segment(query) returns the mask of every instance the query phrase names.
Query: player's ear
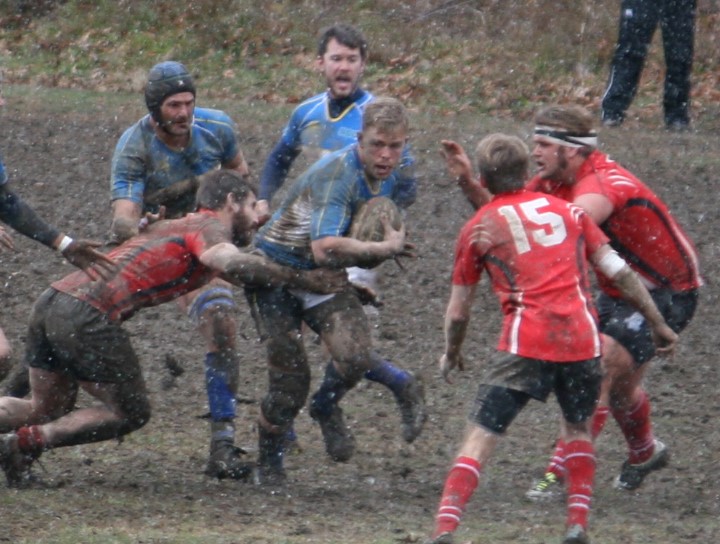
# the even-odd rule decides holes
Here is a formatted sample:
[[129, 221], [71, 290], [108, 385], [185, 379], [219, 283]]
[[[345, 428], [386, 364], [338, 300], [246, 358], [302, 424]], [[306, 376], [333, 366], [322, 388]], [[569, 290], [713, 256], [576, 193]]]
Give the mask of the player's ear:
[[581, 148], [579, 147], [574, 147], [564, 146], [564, 150], [566, 157], [571, 158], [573, 158], [578, 155]]
[[225, 203], [225, 207], [231, 209], [235, 211], [239, 208], [239, 204], [235, 195], [231, 192], [229, 192], [226, 196]]

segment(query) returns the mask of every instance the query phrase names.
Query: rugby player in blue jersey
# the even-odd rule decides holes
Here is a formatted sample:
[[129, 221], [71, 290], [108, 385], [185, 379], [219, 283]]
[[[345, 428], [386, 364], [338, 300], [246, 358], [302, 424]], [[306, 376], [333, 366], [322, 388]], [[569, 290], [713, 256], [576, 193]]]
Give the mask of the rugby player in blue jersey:
[[[138, 233], [144, 214], [163, 211], [166, 218], [177, 218], [193, 211], [196, 189], [202, 176], [218, 168], [233, 169], [246, 177], [250, 172], [239, 146], [235, 123], [223, 111], [195, 107], [196, 90], [192, 76], [182, 64], [174, 61], [164, 61], [151, 68], [145, 90], [145, 100], [149, 113], [125, 131], [116, 146], [111, 165], [112, 235], [116, 241], [121, 242]], [[239, 374], [239, 365], [236, 343], [236, 307], [230, 285], [219, 278], [204, 287], [178, 299], [205, 339], [207, 352], [205, 359], [206, 385], [211, 415], [211, 439], [209, 460], [205, 471], [207, 475], [220, 478], [243, 478], [246, 474], [246, 464], [240, 462], [238, 449], [234, 445], [234, 426], [236, 396]]]
[[[357, 143], [327, 155], [315, 163], [294, 182], [282, 204], [256, 236], [255, 246], [272, 261], [302, 270], [323, 266], [338, 268], [353, 266], [371, 266], [399, 255], [411, 255], [413, 246], [405, 241], [404, 227], [398, 231], [385, 222], [385, 240], [378, 242], [364, 242], [347, 236], [353, 216], [364, 202], [375, 196], [396, 197], [401, 187], [397, 171], [407, 139], [409, 123], [405, 107], [393, 98], [378, 98], [365, 108], [362, 127]], [[309, 413], [321, 428], [327, 453], [333, 460], [342, 462], [351, 459], [355, 449], [355, 439], [345, 424], [339, 403], [345, 394], [357, 384], [366, 372], [378, 371], [381, 366], [371, 354], [371, 338], [368, 320], [355, 290], [328, 296], [301, 290], [279, 288], [251, 290], [250, 294], [257, 306], [260, 320], [267, 338], [269, 389], [261, 403], [259, 422], [259, 451], [257, 477], [258, 483], [274, 483], [285, 479], [283, 464], [286, 434], [309, 395], [311, 376], [302, 336], [303, 322], [320, 336], [332, 358], [319, 389], [312, 395]], [[399, 394], [406, 385], [397, 379], [392, 385]]]
[[[360, 81], [367, 62], [368, 46], [366, 39], [358, 29], [344, 24], [337, 24], [321, 30], [318, 46], [317, 67], [324, 77], [328, 89], [302, 102], [293, 112], [279, 140], [271, 152], [261, 173], [258, 200], [259, 215], [262, 221], [269, 219], [271, 199], [285, 182], [294, 160], [301, 154], [306, 164], [311, 164], [324, 155], [355, 143], [362, 126], [363, 111], [375, 98], [371, 93], [360, 87]], [[411, 374], [398, 368], [374, 352], [375, 369], [365, 374], [367, 379], [380, 383], [393, 391], [403, 415], [403, 437], [410, 443], [418, 436], [426, 419], [422, 384]], [[395, 173], [397, 185], [392, 195], [393, 202], [403, 210], [415, 202], [417, 187], [414, 171], [414, 160], [405, 145], [401, 160]], [[369, 302], [379, 304], [377, 281], [377, 271], [350, 266], [348, 273], [351, 282], [359, 286], [369, 294]], [[289, 444], [295, 444], [295, 434], [291, 428], [288, 436]], [[365, 306], [371, 312], [376, 312], [375, 307]]]
[[[262, 217], [268, 218], [272, 198], [284, 183], [295, 159], [302, 153], [306, 164], [311, 164], [324, 155], [356, 142], [358, 133], [362, 127], [362, 116], [365, 106], [375, 99], [372, 93], [360, 87], [360, 81], [366, 65], [368, 46], [366, 39], [357, 28], [339, 23], [321, 30], [318, 46], [317, 67], [324, 77], [327, 86], [326, 90], [302, 102], [293, 112], [280, 138], [267, 159], [261, 174], [258, 198], [258, 210]], [[413, 171], [414, 162], [406, 145], [398, 172], [400, 186], [396, 196], [396, 204], [402, 208], [410, 206], [416, 198], [416, 183]]]

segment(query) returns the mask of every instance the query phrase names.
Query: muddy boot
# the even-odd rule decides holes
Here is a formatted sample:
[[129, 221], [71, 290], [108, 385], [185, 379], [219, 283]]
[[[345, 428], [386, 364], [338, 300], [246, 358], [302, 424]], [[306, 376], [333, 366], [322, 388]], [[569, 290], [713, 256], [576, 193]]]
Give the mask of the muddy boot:
[[311, 404], [310, 413], [311, 417], [320, 424], [321, 429], [325, 443], [326, 452], [334, 461], [341, 462], [346, 462], [350, 460], [355, 451], [355, 439], [350, 430], [345, 423], [342, 411], [339, 406], [334, 405], [329, 415], [322, 414], [316, 408], [315, 404]]
[[232, 422], [213, 422], [211, 425], [213, 437], [211, 441], [210, 454], [207, 465], [204, 472], [207, 476], [222, 479], [228, 478], [239, 480], [245, 480], [249, 478], [252, 472], [252, 463], [242, 461], [240, 456], [246, 453], [243, 449], [236, 447], [233, 442], [234, 438], [234, 427]]
[[38, 458], [40, 454], [32, 455], [21, 452], [18, 443], [18, 435], [13, 432], [0, 435], [0, 468], [4, 471], [9, 488], [22, 488], [27, 487], [33, 482], [33, 477], [30, 471], [31, 466], [34, 460]]
[[402, 431], [402, 437], [408, 443], [412, 443], [421, 433], [428, 416], [427, 415], [425, 401], [424, 386], [420, 378], [413, 375], [411, 380], [399, 394], [397, 394], [396, 399], [401, 413]]
[[276, 486], [285, 484], [288, 479], [283, 467], [284, 451], [284, 446], [286, 438], [286, 433], [273, 433], [259, 426], [259, 452], [257, 464], [253, 473], [253, 480], [256, 485]]

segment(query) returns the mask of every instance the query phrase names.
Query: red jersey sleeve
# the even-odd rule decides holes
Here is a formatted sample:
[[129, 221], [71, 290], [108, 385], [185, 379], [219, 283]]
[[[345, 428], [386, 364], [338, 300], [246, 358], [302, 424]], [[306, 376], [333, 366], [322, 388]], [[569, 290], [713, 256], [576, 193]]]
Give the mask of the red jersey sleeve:
[[455, 252], [455, 260], [453, 269], [452, 280], [452, 285], [459, 285], [468, 286], [477, 284], [480, 280], [482, 269], [482, 255], [478, 255], [478, 249], [475, 243], [473, 234], [479, 227], [478, 225], [481, 212], [478, 212], [472, 219], [465, 224], [461, 230], [456, 243]]
[[578, 221], [584, 233], [586, 245], [586, 250], [588, 258], [603, 246], [609, 243], [609, 239], [600, 228], [583, 209], [575, 205], [570, 205], [574, 212], [578, 214]]

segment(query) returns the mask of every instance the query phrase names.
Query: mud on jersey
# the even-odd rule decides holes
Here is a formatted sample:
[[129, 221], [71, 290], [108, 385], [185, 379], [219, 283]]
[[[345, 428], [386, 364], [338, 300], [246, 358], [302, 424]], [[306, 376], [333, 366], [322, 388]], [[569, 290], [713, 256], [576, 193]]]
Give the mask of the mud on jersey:
[[199, 256], [209, 248], [219, 243], [231, 241], [228, 231], [217, 218], [214, 212], [202, 211], [179, 219], [161, 221], [151, 225], [141, 234], [132, 238], [108, 254], [118, 264], [118, 271], [112, 279], [93, 281], [82, 271], [75, 272], [53, 283], [52, 287], [86, 302], [106, 314], [112, 321], [125, 321], [140, 309], [165, 303], [208, 283], [217, 273], [200, 262]]
[[600, 336], [588, 278], [587, 258], [607, 242], [607, 238], [580, 207], [549, 195], [522, 190], [496, 196], [465, 224], [458, 237], [452, 281], [453, 285], [471, 286], [478, 283], [483, 269], [488, 273], [493, 290], [499, 299], [504, 317], [497, 349], [525, 357], [557, 362], [568, 362], [593, 358], [600, 355]]
[[[144, 196], [174, 184], [205, 173], [226, 164], [237, 156], [239, 147], [233, 121], [222, 111], [195, 107], [189, 145], [182, 151], [170, 149], [156, 135], [148, 115], [125, 131], [116, 145], [111, 168], [111, 200], [124, 199], [143, 205]], [[190, 192], [167, 206], [167, 217], [178, 217], [194, 209], [195, 192]]]
[[330, 236], [344, 236], [348, 231], [354, 214], [363, 203], [375, 196], [383, 196], [393, 199], [400, 186], [396, 172], [378, 183], [378, 187], [371, 187], [366, 179], [357, 151], [357, 143], [322, 158], [296, 180], [282, 204], [256, 236], [255, 245], [271, 259], [281, 264], [303, 269], [316, 268], [311, 248], [311, 241]]

